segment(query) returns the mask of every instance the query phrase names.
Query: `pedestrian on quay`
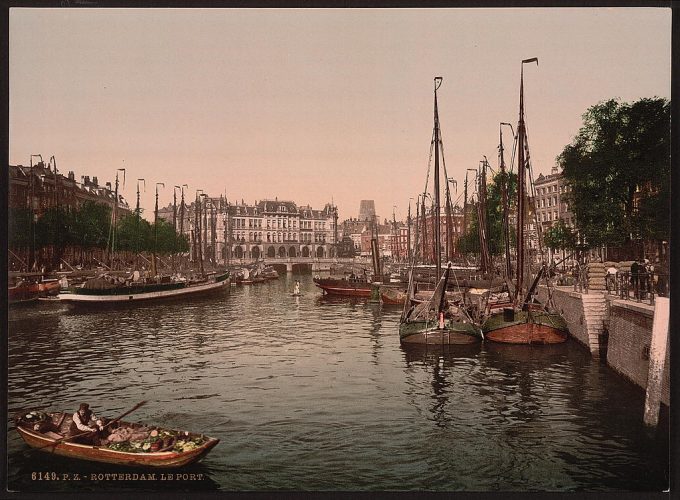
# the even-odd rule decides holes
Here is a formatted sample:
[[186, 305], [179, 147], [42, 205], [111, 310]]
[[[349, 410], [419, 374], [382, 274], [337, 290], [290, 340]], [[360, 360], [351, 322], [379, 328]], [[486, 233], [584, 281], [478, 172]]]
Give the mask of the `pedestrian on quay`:
[[633, 290], [635, 298], [638, 298], [639, 292], [639, 265], [636, 259], [631, 265], [630, 270], [630, 280]]

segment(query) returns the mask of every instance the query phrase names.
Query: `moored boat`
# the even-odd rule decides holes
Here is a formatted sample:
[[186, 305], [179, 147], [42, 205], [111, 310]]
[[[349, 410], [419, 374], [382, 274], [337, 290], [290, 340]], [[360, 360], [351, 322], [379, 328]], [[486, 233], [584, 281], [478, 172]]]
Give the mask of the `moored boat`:
[[356, 276], [352, 275], [347, 278], [326, 278], [314, 277], [313, 281], [316, 286], [322, 289], [324, 293], [331, 295], [361, 297], [371, 297], [372, 283], [364, 276]]
[[[221, 440], [211, 437], [186, 431], [163, 429], [155, 426], [147, 427], [140, 424], [121, 421], [117, 422], [109, 437], [97, 446], [69, 441], [69, 431], [72, 421], [72, 416], [65, 412], [54, 412], [48, 413], [37, 411], [21, 414], [16, 420], [16, 429], [27, 445], [41, 451], [71, 458], [126, 466], [172, 468], [182, 467], [202, 459]], [[128, 440], [117, 440], [114, 435], [122, 437], [129, 436]]]
[[[481, 341], [483, 337], [481, 329], [473, 320], [461, 293], [457, 293], [459, 299], [449, 301], [446, 292], [453, 266], [450, 261], [442, 274], [441, 265], [442, 247], [440, 235], [440, 223], [439, 154], [444, 152], [441, 141], [437, 97], [437, 89], [441, 86], [442, 78], [437, 76], [434, 80], [434, 121], [432, 146], [434, 151], [434, 187], [433, 198], [434, 230], [434, 275], [436, 286], [433, 292], [424, 298], [416, 299], [417, 287], [416, 273], [419, 269], [416, 265], [416, 253], [414, 253], [409, 272], [409, 283], [399, 326], [400, 343], [452, 345], [457, 344], [469, 344]], [[417, 225], [415, 242], [418, 249], [419, 234]], [[426, 192], [422, 196], [423, 200], [430, 195]], [[423, 217], [425, 212], [423, 204]], [[428, 165], [428, 177], [430, 172]]]
[[221, 289], [228, 288], [229, 284], [229, 272], [218, 274], [209, 274], [204, 278], [196, 280], [173, 280], [168, 277], [160, 282], [134, 282], [112, 283], [101, 277], [90, 280], [77, 287], [72, 287], [59, 293], [57, 297], [59, 301], [75, 304], [112, 304], [129, 303], [134, 301], [181, 297], [183, 296], [215, 292]]
[[21, 279], [8, 287], [8, 301], [10, 305], [29, 303], [37, 301], [39, 297], [39, 289], [37, 283], [22, 280]]
[[408, 293], [404, 290], [399, 288], [393, 287], [381, 286], [380, 289], [381, 299], [384, 304], [393, 305], [403, 305], [408, 297]]
[[[526, 276], [533, 274], [527, 256], [528, 252], [525, 244], [528, 195], [526, 171], [531, 168], [524, 113], [523, 68], [525, 63], [539, 62], [537, 58], [522, 60], [518, 130], [517, 135], [518, 180], [517, 185], [517, 256], [516, 273], [514, 281], [514, 298], [509, 307], [505, 307], [500, 311], [489, 314], [482, 326], [486, 339], [493, 342], [512, 344], [553, 344], [565, 342], [569, 334], [565, 320], [558, 314], [550, 300], [545, 304], [538, 303], [535, 298], [535, 291], [542, 276], [546, 274], [546, 267], [544, 263], [536, 274], [531, 285], [525, 288]], [[509, 269], [509, 251], [506, 249], [506, 268]], [[546, 285], [549, 289], [551, 285], [546, 279]]]

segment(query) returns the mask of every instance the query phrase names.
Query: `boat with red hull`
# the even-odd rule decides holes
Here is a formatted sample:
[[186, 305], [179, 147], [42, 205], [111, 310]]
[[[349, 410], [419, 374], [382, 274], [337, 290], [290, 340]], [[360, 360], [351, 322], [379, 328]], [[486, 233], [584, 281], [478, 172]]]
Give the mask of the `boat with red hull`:
[[338, 278], [321, 278], [315, 277], [313, 281], [317, 287], [321, 288], [325, 294], [331, 295], [357, 297], [370, 297], [372, 289], [374, 285], [366, 280]]

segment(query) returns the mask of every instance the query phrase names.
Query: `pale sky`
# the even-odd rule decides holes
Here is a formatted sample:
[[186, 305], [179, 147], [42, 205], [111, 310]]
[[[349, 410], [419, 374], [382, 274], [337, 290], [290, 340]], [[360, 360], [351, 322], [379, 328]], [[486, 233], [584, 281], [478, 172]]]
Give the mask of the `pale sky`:
[[[338, 205], [340, 220], [358, 215], [360, 199], [374, 199], [379, 216], [405, 218], [409, 201], [424, 189], [433, 123], [433, 77], [444, 77], [438, 96], [446, 166], [461, 195], [466, 168], [476, 168], [484, 154], [496, 169], [499, 122], [517, 123], [520, 60], [538, 56], [539, 66], [525, 66], [525, 106], [534, 173], [549, 173], [556, 157], [580, 129], [582, 113], [591, 105], [614, 96], [626, 101], [655, 96], [670, 98], [671, 10], [660, 8], [356, 9], [11, 9], [9, 18], [10, 164], [29, 164], [31, 154], [55, 155], [60, 172], [99, 177], [100, 184], [114, 179], [116, 168], [127, 168], [124, 196], [134, 207], [137, 178], [146, 178], [147, 189], [141, 200], [148, 216], [153, 211], [154, 183], [164, 182], [159, 205], [172, 201], [172, 185], [188, 184], [190, 200], [200, 188], [213, 197], [225, 192], [230, 200], [286, 199], [320, 208], [332, 199]], [[506, 128], [506, 149], [511, 142]]]

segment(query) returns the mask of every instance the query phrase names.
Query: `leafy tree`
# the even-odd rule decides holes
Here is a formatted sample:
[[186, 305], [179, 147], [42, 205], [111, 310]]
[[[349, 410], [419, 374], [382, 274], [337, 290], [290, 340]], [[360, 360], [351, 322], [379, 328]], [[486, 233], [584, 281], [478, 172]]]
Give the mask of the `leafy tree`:
[[136, 213], [127, 214], [120, 218], [117, 225], [117, 246], [119, 249], [133, 252], [140, 252], [150, 250], [149, 246], [150, 236], [152, 229], [151, 224]]
[[567, 197], [579, 230], [590, 247], [608, 244], [620, 245], [633, 239], [643, 238], [668, 239], [669, 229], [668, 209], [670, 196], [670, 102], [662, 98], [644, 98], [631, 104], [612, 99], [590, 107], [583, 116], [583, 126], [570, 145], [565, 147], [557, 159], [563, 170], [565, 178], [572, 188]]
[[31, 214], [29, 208], [14, 208], [10, 207], [8, 210], [8, 247], [11, 249], [27, 249], [30, 245], [30, 220]]
[[90, 201], [86, 201], [74, 212], [70, 238], [73, 244], [84, 249], [99, 248], [101, 249], [106, 248], [111, 221], [111, 207]]
[[574, 249], [577, 242], [575, 233], [564, 221], [560, 219], [544, 232], [544, 243], [549, 249], [556, 250], [563, 250]]
[[[502, 231], [503, 223], [502, 190], [502, 182], [508, 182], [508, 202], [512, 205], [517, 193], [517, 175], [513, 173], [503, 173], [499, 171], [493, 177], [491, 182], [487, 184], [487, 221], [488, 225], [487, 236], [490, 255], [504, 255], [504, 243]], [[468, 230], [459, 240], [459, 250], [464, 253], [480, 253], [479, 234], [479, 221], [475, 205], [468, 205]], [[514, 228], [509, 227], [510, 245], [514, 245], [515, 239]]]

